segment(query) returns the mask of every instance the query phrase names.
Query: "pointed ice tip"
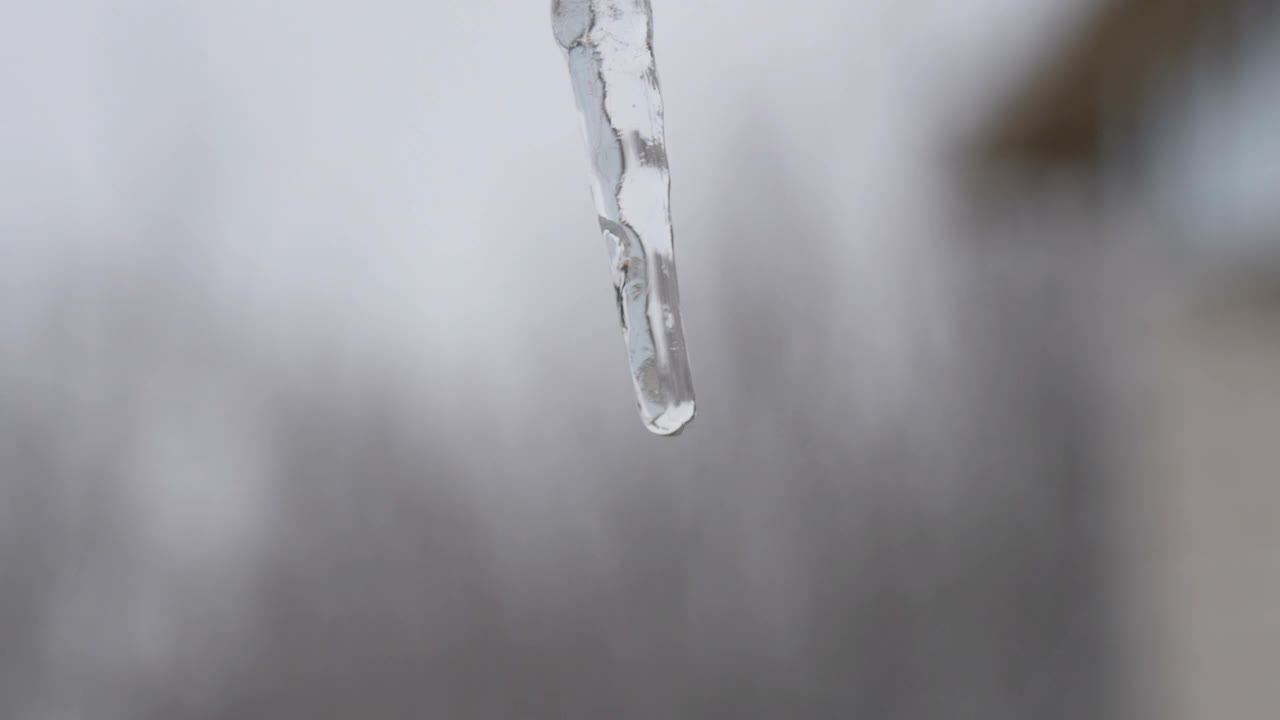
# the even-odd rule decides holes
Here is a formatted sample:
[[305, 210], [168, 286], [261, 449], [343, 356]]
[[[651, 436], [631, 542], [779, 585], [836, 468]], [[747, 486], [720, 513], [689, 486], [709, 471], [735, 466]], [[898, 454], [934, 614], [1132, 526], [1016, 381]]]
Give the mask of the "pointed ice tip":
[[646, 428], [653, 434], [664, 437], [673, 437], [678, 435], [690, 425], [696, 415], [696, 405], [693, 400], [673, 405], [655, 418], [643, 418]]

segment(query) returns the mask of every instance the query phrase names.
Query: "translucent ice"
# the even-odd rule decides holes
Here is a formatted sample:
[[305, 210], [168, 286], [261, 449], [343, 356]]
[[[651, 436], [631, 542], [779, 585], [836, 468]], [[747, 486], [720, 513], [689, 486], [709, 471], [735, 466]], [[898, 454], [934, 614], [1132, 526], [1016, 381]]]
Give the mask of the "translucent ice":
[[662, 435], [675, 435], [694, 418], [695, 404], [680, 312], [669, 203], [670, 183], [664, 137], [663, 106], [652, 47], [652, 14], [649, 0], [552, 0], [553, 31], [566, 56], [591, 160], [593, 193], [608, 254], [632, 377], [642, 418], [650, 431]]

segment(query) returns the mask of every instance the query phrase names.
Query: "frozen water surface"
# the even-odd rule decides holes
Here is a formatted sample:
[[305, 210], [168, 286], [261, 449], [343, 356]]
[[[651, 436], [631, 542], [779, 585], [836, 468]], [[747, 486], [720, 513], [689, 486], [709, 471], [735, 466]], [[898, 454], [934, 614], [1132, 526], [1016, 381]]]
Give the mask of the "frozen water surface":
[[552, 0], [554, 35], [565, 53], [590, 155], [593, 193], [609, 259], [632, 377], [642, 418], [650, 431], [662, 435], [676, 435], [694, 418], [695, 404], [680, 311], [669, 202], [670, 181], [664, 137], [663, 108], [652, 45], [652, 14], [649, 0]]

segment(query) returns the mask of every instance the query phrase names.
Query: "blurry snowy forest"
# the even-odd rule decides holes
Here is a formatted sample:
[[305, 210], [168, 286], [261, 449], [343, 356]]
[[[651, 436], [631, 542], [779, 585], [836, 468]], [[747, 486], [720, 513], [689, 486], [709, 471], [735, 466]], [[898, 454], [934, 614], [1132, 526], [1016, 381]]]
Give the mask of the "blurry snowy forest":
[[[1104, 718], [1118, 708], [1113, 639], [1107, 379], [1088, 255], [1069, 242], [1027, 244], [992, 236], [965, 212], [947, 156], [982, 104], [988, 78], [1033, 43], [1055, 4], [980, 3], [962, 13], [935, 2], [923, 16], [897, 3], [654, 3], [674, 184], [673, 207], [700, 417], [680, 439], [651, 438], [636, 420], [567, 79], [543, 2], [183, 3], [77, 0], [16, 5], [0, 12], [0, 660], [0, 717], [15, 720], [133, 720], [335, 718]], [[1017, 38], [994, 48], [991, 15], [1008, 15], [999, 37]]]

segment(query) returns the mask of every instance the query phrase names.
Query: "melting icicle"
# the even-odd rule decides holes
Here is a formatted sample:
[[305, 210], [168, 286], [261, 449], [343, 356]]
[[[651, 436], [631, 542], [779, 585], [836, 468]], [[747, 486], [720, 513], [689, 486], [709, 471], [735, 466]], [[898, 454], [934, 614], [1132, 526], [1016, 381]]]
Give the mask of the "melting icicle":
[[651, 0], [552, 0], [553, 27], [556, 39], [565, 52], [592, 162], [592, 189], [609, 258], [628, 356], [641, 416], [649, 430], [660, 435], [676, 435], [694, 418], [695, 404], [680, 313], [669, 204], [670, 181], [664, 140], [663, 107], [653, 54]]

